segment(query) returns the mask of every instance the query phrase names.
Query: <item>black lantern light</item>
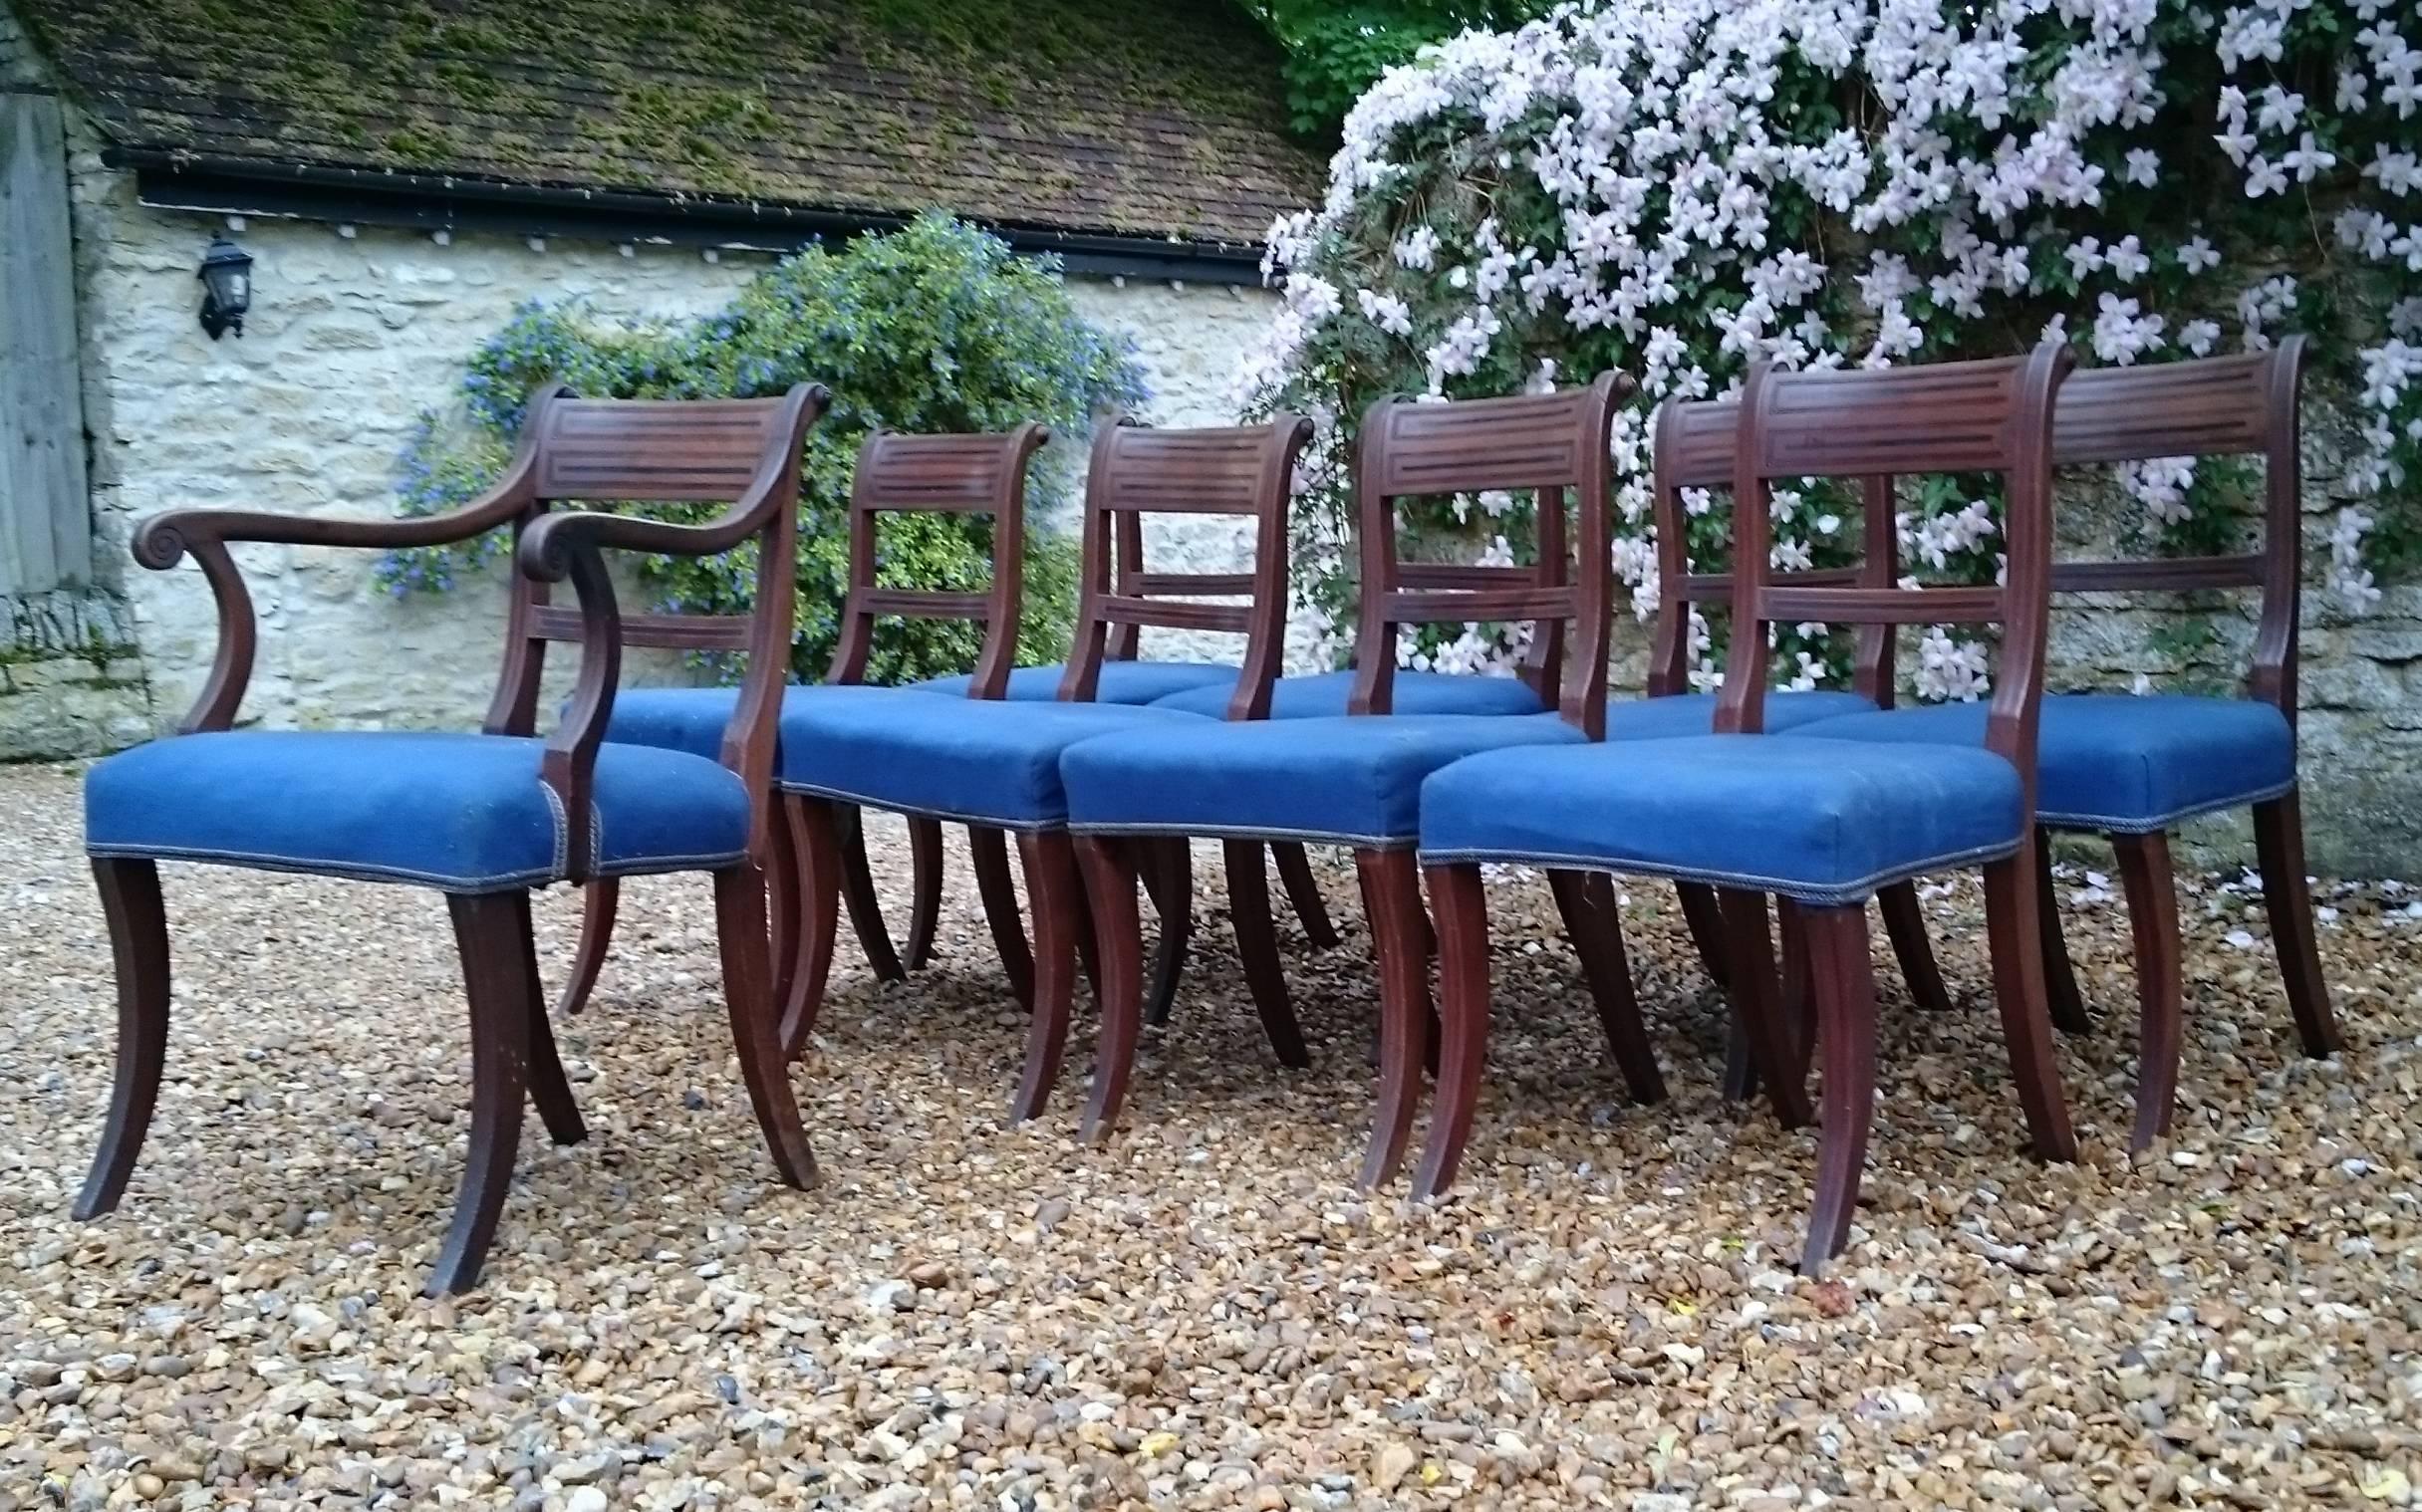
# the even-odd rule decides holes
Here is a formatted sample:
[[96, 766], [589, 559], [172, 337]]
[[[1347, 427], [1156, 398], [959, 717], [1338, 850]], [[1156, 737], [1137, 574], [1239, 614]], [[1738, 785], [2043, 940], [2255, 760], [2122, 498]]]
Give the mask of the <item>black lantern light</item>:
[[252, 257], [222, 235], [214, 237], [196, 274], [206, 287], [199, 314], [201, 326], [215, 342], [230, 330], [241, 337], [244, 317], [250, 306]]

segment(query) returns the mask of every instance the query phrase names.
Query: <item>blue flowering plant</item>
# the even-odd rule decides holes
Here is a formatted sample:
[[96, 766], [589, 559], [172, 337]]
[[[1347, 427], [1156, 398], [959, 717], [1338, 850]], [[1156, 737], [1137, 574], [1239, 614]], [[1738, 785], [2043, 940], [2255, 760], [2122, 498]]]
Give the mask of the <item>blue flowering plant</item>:
[[[1096, 414], [1144, 399], [1143, 376], [1129, 344], [1086, 323], [1067, 295], [1053, 260], [1018, 258], [995, 236], [935, 214], [896, 232], [791, 256], [755, 278], [720, 311], [691, 321], [612, 323], [579, 304], [531, 302], [473, 355], [461, 384], [458, 416], [425, 416], [402, 456], [400, 512], [415, 516], [453, 507], [488, 485], [509, 458], [531, 391], [557, 378], [584, 396], [670, 398], [769, 397], [811, 378], [830, 385], [834, 403], [810, 436], [804, 465], [793, 669], [803, 679], [820, 675], [832, 652], [847, 582], [847, 504], [856, 453], [874, 428], [928, 433], [1000, 430], [1034, 419], [1056, 432], [1055, 451], [1080, 449]], [[914, 514], [885, 519], [878, 572], [888, 587], [978, 590], [990, 579], [991, 522], [978, 516]], [[1045, 530], [1028, 530], [1019, 660], [1046, 661], [1064, 653], [1077, 581], [1073, 544]], [[746, 550], [710, 560], [646, 558], [641, 581], [660, 610], [701, 614], [747, 614], [755, 565]], [[977, 653], [978, 628], [962, 622], [880, 622], [868, 679], [892, 683], [966, 668]], [[378, 564], [379, 580], [397, 595], [445, 590], [502, 551], [501, 533], [455, 547], [391, 553]], [[1036, 466], [1027, 492], [1029, 517], [1048, 518], [1063, 505], [1072, 473], [1063, 460]], [[695, 521], [712, 506], [632, 505], [658, 517]]]

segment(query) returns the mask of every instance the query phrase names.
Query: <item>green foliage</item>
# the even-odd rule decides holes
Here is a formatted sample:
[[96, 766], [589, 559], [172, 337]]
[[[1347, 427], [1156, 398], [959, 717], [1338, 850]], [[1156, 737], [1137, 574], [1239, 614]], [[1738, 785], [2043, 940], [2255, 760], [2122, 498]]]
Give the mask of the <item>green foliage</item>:
[[1291, 128], [1307, 137], [1333, 138], [1348, 109], [1388, 68], [1413, 61], [1422, 47], [1476, 27], [1504, 29], [1547, 11], [1547, 0], [1369, 0], [1343, 5], [1320, 0], [1252, 0], [1250, 7], [1286, 49], [1285, 77]]
[[[804, 468], [793, 672], [805, 680], [821, 676], [833, 650], [847, 578], [847, 502], [856, 453], [867, 432], [880, 428], [925, 433], [1003, 430], [1030, 419], [1052, 427], [1055, 451], [1079, 449], [1097, 411], [1143, 398], [1142, 375], [1131, 353], [1078, 317], [1050, 262], [1015, 258], [1000, 240], [936, 214], [891, 235], [858, 239], [836, 253], [813, 248], [759, 275], [720, 312], [691, 321], [614, 325], [575, 305], [529, 304], [473, 356], [461, 386], [462, 416], [449, 425], [428, 416], [404, 454], [400, 509], [409, 516], [454, 507], [491, 482], [508, 456], [531, 390], [554, 378], [591, 397], [710, 398], [772, 396], [811, 378], [832, 388], [833, 407], [811, 433]], [[990, 520], [956, 515], [888, 516], [883, 525], [878, 572], [886, 586], [972, 590], [989, 581]], [[1018, 659], [1045, 662], [1064, 652], [1074, 602], [1074, 544], [1030, 529]], [[641, 578], [660, 609], [737, 615], [749, 611], [755, 563], [745, 551], [709, 560], [647, 558]], [[975, 657], [980, 630], [967, 623], [880, 623], [868, 678], [899, 682], [966, 668]], [[382, 581], [397, 595], [451, 587], [457, 571], [496, 556], [503, 541], [493, 535], [454, 549], [393, 553], [379, 564]], [[1063, 501], [1068, 470], [1041, 461], [1029, 476], [1028, 512], [1044, 517]], [[703, 519], [711, 506], [648, 506], [665, 519]]]

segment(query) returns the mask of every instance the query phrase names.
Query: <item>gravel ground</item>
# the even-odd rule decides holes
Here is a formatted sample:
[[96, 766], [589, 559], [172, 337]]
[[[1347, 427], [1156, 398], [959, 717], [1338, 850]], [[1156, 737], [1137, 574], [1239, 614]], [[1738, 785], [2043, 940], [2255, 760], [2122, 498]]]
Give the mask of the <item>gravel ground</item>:
[[[1719, 1020], [1662, 889], [1633, 889], [1626, 924], [1675, 1095], [1655, 1110], [1623, 1106], [1541, 885], [1496, 885], [1500, 1031], [1461, 1194], [1434, 1209], [1355, 1192], [1374, 996], [1349, 871], [1325, 875], [1346, 946], [1290, 956], [1316, 1067], [1278, 1072], [1241, 991], [1207, 858], [1202, 955], [1171, 1030], [1148, 1034], [1125, 1132], [1100, 1150], [1071, 1138], [1090, 1048], [1081, 1031], [1053, 1112], [1025, 1131], [999, 1127], [1021, 1042], [960, 864], [935, 967], [904, 985], [878, 986], [845, 944], [821, 1037], [796, 1076], [827, 1183], [797, 1194], [771, 1181], [724, 1037], [703, 880], [636, 885], [594, 1009], [559, 1030], [592, 1138], [559, 1152], [531, 1126], [483, 1293], [439, 1304], [416, 1295], [455, 1193], [468, 1060], [445, 912], [426, 892], [178, 868], [167, 880], [178, 972], [168, 1086], [124, 1207], [91, 1226], [67, 1218], [106, 1103], [114, 1037], [107, 943], [80, 857], [72, 771], [0, 772], [0, 1507], [1006, 1507], [1744, 1506], [2411, 1505], [2422, 1477], [2422, 906], [2394, 887], [2327, 889], [2323, 950], [2349, 1047], [2336, 1065], [2298, 1060], [2259, 910], [2239, 883], [2209, 881], [2189, 900], [2189, 1033], [2178, 1135], [2140, 1163], [2124, 1157], [2134, 1046], [2123, 912], [2080, 871], [2071, 937], [2104, 1029], [2066, 1047], [2064, 1069], [2088, 1156], [2070, 1169], [2027, 1160], [1994, 1026], [1973, 889], [1934, 897], [1955, 1014], [1911, 1010], [1887, 962], [1883, 1093], [1861, 1225], [1828, 1284], [1789, 1276], [1814, 1145], [1715, 1097]], [[563, 895], [541, 901], [545, 960], [568, 957], [575, 912]], [[878, 832], [877, 874], [906, 874], [897, 833]]]

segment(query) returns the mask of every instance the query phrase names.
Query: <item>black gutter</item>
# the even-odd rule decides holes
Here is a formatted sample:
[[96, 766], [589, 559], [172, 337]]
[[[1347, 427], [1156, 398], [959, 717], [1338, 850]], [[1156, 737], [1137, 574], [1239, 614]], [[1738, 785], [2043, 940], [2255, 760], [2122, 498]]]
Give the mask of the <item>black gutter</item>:
[[[138, 202], [157, 209], [443, 231], [783, 253], [902, 227], [909, 217], [889, 212], [821, 209], [783, 203], [523, 184], [469, 177], [298, 164], [168, 150], [112, 146], [104, 152], [105, 165], [135, 172]], [[1057, 255], [1070, 272], [1228, 285], [1259, 285], [1261, 248], [1251, 244], [1069, 232], [1030, 224], [984, 223], [1019, 252]]]

